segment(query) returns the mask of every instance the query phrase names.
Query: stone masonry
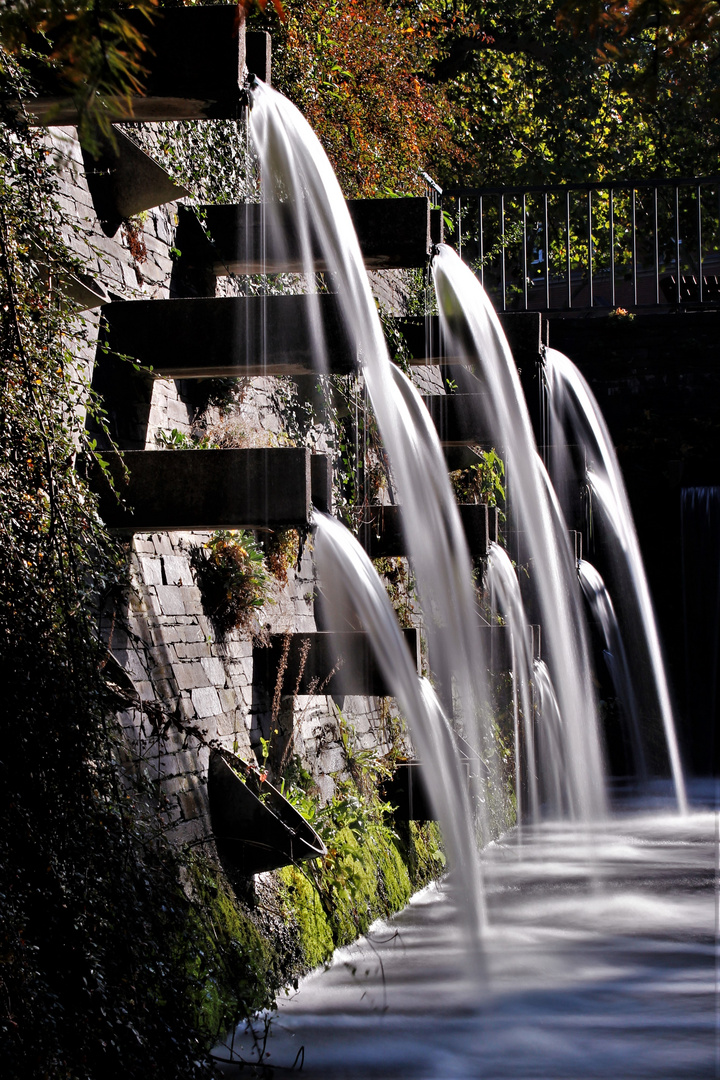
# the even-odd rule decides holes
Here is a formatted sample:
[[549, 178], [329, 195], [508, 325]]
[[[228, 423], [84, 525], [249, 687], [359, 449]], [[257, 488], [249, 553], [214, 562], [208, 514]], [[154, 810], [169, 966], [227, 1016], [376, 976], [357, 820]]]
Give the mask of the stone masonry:
[[[252, 634], [315, 631], [314, 601], [317, 591], [310, 538], [306, 538], [298, 565], [289, 569], [287, 584], [275, 586], [273, 600], [256, 618], [251, 632], [234, 631], [219, 641], [206, 614], [190, 560], [192, 550], [207, 541], [209, 533], [136, 534], [126, 547], [133, 587], [127, 604], [104, 617], [103, 630], [114, 661], [123, 707], [119, 714], [126, 736], [128, 765], [142, 773], [159, 807], [161, 825], [177, 843], [204, 844], [211, 841], [207, 788], [208, 746], [214, 742], [252, 761], [261, 754], [261, 737], [268, 738], [275, 723], [294, 735], [294, 749], [312, 773], [323, 797], [329, 798], [346, 769], [340, 726], [361, 749], [385, 745], [386, 704], [378, 699], [347, 698], [336, 701], [324, 696], [295, 698], [283, 688], [279, 710], [272, 707], [272, 689], [253, 686]], [[101, 229], [85, 177], [82, 153], [73, 128], [50, 128], [47, 145], [60, 170], [60, 201], [71, 225], [65, 237], [85, 266], [84, 283], [106, 300], [165, 299], [172, 294], [177, 203], [152, 208], [108, 237]], [[218, 410], [199, 410], [193, 384], [157, 379], [152, 383], [149, 410], [135, 414], [128, 403], [106, 402], [120, 448], [146, 448], [168, 453], [163, 447], [174, 431], [188, 437], [200, 419], [205, 427], [220, 423]], [[232, 414], [221, 423], [240, 430], [243, 446], [282, 445], [287, 438], [281, 405], [290, 391], [272, 379], [243, 379]], [[100, 319], [100, 307], [84, 311], [87, 346], [76, 362], [92, 373]], [[386, 272], [375, 280], [380, 296], [394, 310], [400, 310], [402, 292]], [[325, 433], [318, 429], [308, 434], [315, 448], [324, 448]], [[218, 294], [232, 293], [232, 283], [219, 278]]]

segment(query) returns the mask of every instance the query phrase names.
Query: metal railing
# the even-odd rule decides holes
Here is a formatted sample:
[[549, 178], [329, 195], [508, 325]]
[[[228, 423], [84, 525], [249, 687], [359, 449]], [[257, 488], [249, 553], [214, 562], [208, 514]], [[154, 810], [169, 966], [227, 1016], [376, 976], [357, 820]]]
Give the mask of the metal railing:
[[462, 188], [445, 189], [441, 198], [448, 240], [475, 271], [498, 310], [535, 310], [542, 311], [661, 307], [720, 304], [720, 176], [702, 178], [549, 186]]

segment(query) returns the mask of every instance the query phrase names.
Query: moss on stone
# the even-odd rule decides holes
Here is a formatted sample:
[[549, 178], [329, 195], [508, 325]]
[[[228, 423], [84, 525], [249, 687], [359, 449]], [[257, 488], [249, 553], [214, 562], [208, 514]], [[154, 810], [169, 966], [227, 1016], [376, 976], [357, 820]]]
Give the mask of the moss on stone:
[[398, 829], [403, 861], [407, 868], [412, 890], [417, 891], [442, 875], [445, 869], [445, 858], [442, 848], [442, 838], [439, 826], [436, 822], [410, 822]]
[[208, 862], [195, 860], [190, 866], [192, 898], [187, 922], [182, 939], [178, 945], [183, 951], [187, 971], [192, 981], [192, 1001], [196, 1014], [196, 1025], [212, 1041], [243, 1013], [255, 1011], [271, 1003], [277, 990], [280, 975], [272, 943], [258, 928], [243, 907], [232, 894], [221, 872]]
[[295, 925], [306, 969], [318, 966], [326, 962], [332, 954], [334, 943], [333, 935], [318, 891], [306, 872], [295, 866], [287, 866], [276, 872], [283, 887], [282, 898], [288, 917]]

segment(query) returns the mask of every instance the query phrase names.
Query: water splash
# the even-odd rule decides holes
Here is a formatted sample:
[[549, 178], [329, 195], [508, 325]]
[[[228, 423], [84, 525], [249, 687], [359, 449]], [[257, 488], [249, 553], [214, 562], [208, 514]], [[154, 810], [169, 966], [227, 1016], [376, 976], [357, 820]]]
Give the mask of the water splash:
[[654, 689], [662, 722], [678, 807], [681, 813], [687, 813], [687, 798], [670, 697], [654, 612], [628, 498], [617, 458], [608, 429], [591, 389], [571, 360], [555, 350], [547, 349], [545, 371], [549, 396], [552, 443], [560, 444], [569, 437], [584, 446], [592, 464], [587, 476], [607, 536], [614, 549], [614, 570], [621, 585], [613, 590], [628, 612], [628, 622], [642, 638], [651, 667]]
[[494, 445], [503, 447], [511, 480], [511, 509], [523, 534], [524, 552], [530, 561], [533, 591], [547, 648], [547, 659], [564, 724], [564, 783], [567, 789], [567, 804], [573, 816], [590, 821], [606, 814], [603, 762], [585, 629], [579, 614], [577, 575], [567, 572], [573, 561], [566, 530], [558, 537], [556, 515], [539, 462], [530, 420], [515, 365], [495, 312], [476, 278], [451, 249], [441, 244], [433, 262], [433, 271], [444, 333], [453, 351], [482, 378], [485, 394], [477, 397], [486, 431], [491, 432]]
[[626, 720], [636, 774], [642, 782], [647, 781], [648, 769], [641, 735], [640, 722], [636, 697], [626, 652], [612, 600], [601, 575], [593, 565], [585, 560], [579, 560], [578, 572], [581, 585], [597, 624], [602, 633], [605, 644], [605, 657], [617, 696], [621, 704]]

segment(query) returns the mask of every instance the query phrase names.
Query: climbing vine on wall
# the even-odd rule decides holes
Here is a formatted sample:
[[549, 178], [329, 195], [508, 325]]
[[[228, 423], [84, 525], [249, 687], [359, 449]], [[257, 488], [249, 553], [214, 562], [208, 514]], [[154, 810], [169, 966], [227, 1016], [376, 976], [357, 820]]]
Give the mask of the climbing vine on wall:
[[[201, 1076], [205, 1048], [193, 996], [200, 983], [184, 964], [193, 906], [179, 885], [177, 858], [143, 810], [144, 798], [120, 767], [124, 744], [113, 714], [121, 703], [106, 678], [107, 655], [97, 635], [97, 608], [124, 588], [124, 551], [109, 539], [96, 513], [96, 503], [75, 466], [95, 451], [84, 427], [85, 409], [103, 417], [87, 386], [81, 360], [87, 329], [63, 291], [77, 265], [60, 237], [63, 218], [47, 143], [13, 112], [0, 105], [0, 674], [3, 690], [0, 765], [0, 1053], [7, 1076], [124, 1077], [149, 1071], [158, 1077]], [[17, 93], [25, 91], [23, 72], [10, 55], [0, 53], [3, 77]]]

